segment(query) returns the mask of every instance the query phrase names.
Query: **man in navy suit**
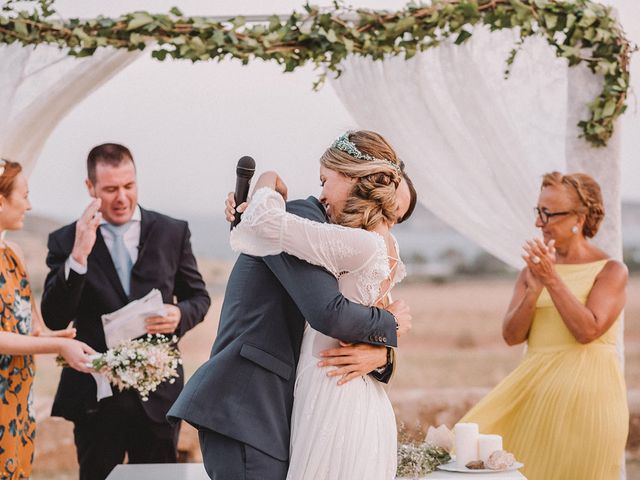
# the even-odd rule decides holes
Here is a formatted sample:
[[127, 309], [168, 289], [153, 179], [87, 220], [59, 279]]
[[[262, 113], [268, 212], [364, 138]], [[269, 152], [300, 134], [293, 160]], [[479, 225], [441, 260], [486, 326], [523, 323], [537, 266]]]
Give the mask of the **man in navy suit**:
[[[77, 330], [77, 337], [102, 353], [107, 350], [101, 315], [117, 310], [155, 289], [161, 290], [166, 315], [146, 319], [147, 332], [181, 336], [204, 319], [211, 302], [191, 249], [189, 228], [186, 222], [144, 209], [138, 206], [136, 172], [132, 155], [126, 147], [116, 144], [103, 144], [92, 149], [87, 159], [88, 177], [86, 182], [90, 195], [95, 198], [79, 220], [52, 233], [49, 238], [47, 263], [50, 269], [43, 292], [42, 311], [45, 322], [52, 329], [64, 328], [72, 320]], [[130, 390], [119, 392], [114, 388], [113, 396], [97, 402], [96, 397], [96, 384], [91, 376], [68, 368], [63, 369], [51, 415], [64, 417], [74, 423], [74, 434], [81, 480], [103, 480], [117, 464], [123, 462], [126, 452], [130, 463], [163, 463], [176, 461], [178, 426], [167, 423], [166, 413], [183, 387], [183, 370], [179, 367], [179, 376], [173, 384], [165, 382], [143, 402], [137, 393]]]
[[[263, 257], [240, 255], [232, 271], [227, 286], [216, 339], [209, 360], [196, 371], [167, 415], [171, 421], [183, 419], [198, 428], [203, 459], [207, 473], [214, 480], [285, 480], [287, 473], [289, 452], [290, 426], [296, 370], [306, 320], [315, 330], [331, 337], [358, 344], [346, 348], [347, 354], [328, 362], [350, 372], [371, 373], [378, 381], [388, 382], [392, 372], [392, 347], [397, 345], [397, 328], [404, 330], [410, 327], [410, 313], [400, 300], [384, 310], [351, 302], [340, 293], [336, 278], [326, 270], [284, 253], [279, 255]], [[299, 216], [318, 222], [328, 222], [327, 214], [322, 204], [314, 197], [287, 203], [287, 210]]]

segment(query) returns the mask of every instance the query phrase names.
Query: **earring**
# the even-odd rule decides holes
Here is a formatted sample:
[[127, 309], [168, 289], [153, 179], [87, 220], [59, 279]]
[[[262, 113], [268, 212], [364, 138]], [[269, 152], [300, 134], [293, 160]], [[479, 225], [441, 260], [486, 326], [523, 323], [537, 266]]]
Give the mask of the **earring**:
[[578, 233], [579, 230], [577, 225], [574, 225], [571, 229], [571, 231], [574, 235]]

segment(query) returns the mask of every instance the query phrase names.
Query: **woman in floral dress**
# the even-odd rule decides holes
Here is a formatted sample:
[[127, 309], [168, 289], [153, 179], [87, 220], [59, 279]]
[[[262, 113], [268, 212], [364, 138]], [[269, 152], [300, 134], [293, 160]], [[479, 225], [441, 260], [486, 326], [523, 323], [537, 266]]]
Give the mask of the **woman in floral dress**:
[[[62, 355], [69, 364], [80, 371], [88, 372], [89, 354], [94, 353], [87, 345], [71, 338], [75, 335], [75, 328], [54, 332], [46, 329], [32, 300], [32, 293], [20, 251], [17, 246], [0, 240], [0, 478], [4, 480], [28, 478], [31, 474], [34, 452], [35, 425], [32, 384], [35, 371], [33, 353], [53, 353]], [[28, 198], [28, 185], [18, 163], [0, 160], [0, 232], [22, 229], [25, 212], [31, 208]]]

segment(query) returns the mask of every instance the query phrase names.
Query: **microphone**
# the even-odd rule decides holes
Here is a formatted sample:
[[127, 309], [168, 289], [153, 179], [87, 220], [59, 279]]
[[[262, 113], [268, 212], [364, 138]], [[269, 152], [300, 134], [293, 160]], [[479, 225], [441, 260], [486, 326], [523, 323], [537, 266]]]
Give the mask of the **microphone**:
[[[253, 177], [255, 170], [255, 163], [254, 159], [248, 156], [243, 156], [237, 163], [236, 171], [237, 177], [234, 197], [237, 206], [246, 201], [248, 196], [251, 178]], [[231, 225], [231, 230], [240, 223], [241, 213], [236, 211], [234, 220]]]

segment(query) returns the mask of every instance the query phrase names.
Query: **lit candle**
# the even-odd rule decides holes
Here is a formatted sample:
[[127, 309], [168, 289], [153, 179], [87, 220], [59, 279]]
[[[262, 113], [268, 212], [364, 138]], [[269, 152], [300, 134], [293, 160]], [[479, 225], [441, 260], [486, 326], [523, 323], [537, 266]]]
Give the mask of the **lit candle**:
[[495, 451], [503, 449], [502, 441], [502, 437], [499, 435], [490, 435], [480, 434], [478, 440], [479, 459], [486, 463], [491, 454]]
[[468, 462], [478, 460], [478, 446], [479, 428], [477, 424], [473, 423], [457, 423], [454, 428], [455, 438], [456, 464], [460, 466], [465, 466]]

